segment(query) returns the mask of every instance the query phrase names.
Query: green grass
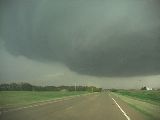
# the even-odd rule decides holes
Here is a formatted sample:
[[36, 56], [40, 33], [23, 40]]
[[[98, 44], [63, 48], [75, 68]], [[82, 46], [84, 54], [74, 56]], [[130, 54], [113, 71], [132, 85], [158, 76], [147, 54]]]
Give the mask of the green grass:
[[128, 106], [132, 106], [131, 107], [145, 115], [148, 119], [149, 120], [160, 120], [160, 91], [148, 91], [132, 90], [119, 90], [113, 93], [112, 94], [117, 96], [124, 101], [130, 105]]
[[128, 103], [129, 105], [130, 106], [140, 112], [147, 116], [149, 118], [146, 120], [159, 120], [159, 117], [156, 117], [152, 114], [154, 113], [149, 112], [146, 110], [144, 110], [144, 107], [142, 110], [141, 106], [137, 106], [132, 103]]
[[45, 92], [39, 91], [41, 92], [33, 91], [0, 91], [0, 107], [14, 107], [21, 106], [34, 103], [37, 102], [43, 101], [46, 100], [51, 100], [57, 98], [59, 98], [67, 96], [77, 95], [86, 93], [88, 92], [62, 92], [44, 91]]
[[142, 100], [150, 103], [160, 105], [160, 91], [148, 91], [134, 90], [126, 91], [128, 90], [120, 90], [116, 92], [116, 93], [126, 96], [128, 96]]

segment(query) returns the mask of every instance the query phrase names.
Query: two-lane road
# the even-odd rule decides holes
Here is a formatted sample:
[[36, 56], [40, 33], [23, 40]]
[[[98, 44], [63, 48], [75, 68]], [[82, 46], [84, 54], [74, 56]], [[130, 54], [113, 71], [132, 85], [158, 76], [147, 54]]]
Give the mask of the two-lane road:
[[93, 94], [86, 96], [75, 97], [71, 99], [55, 102], [50, 103], [33, 107], [26, 108], [19, 110], [4, 112], [0, 115], [0, 119], [3, 120], [130, 120], [143, 120], [142, 116], [131, 108], [121, 101], [118, 100], [118, 98], [114, 98], [107, 93], [96, 93], [98, 94]]

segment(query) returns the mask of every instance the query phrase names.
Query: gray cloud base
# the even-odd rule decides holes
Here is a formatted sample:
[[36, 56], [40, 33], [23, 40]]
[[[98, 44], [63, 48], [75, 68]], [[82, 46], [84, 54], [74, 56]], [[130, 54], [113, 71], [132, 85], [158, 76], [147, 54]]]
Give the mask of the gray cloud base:
[[97, 76], [128, 76], [147, 75], [160, 74], [160, 15], [159, 13], [160, 9], [158, 0], [152, 0], [154, 1], [146, 0], [136, 1], [127, 0], [117, 1], [119, 0], [111, 1], [77, 1], [68, 0], [70, 1], [54, 1], [50, 0], [46, 1], [34, 0], [21, 0], [9, 1], [1, 0], [1, 10], [0, 14], [1, 18], [0, 25], [0, 35], [4, 42], [7, 50], [14, 55], [21, 55], [36, 60], [44, 62], [52, 62], [57, 61], [65, 64], [72, 70], [81, 74], [85, 74]]

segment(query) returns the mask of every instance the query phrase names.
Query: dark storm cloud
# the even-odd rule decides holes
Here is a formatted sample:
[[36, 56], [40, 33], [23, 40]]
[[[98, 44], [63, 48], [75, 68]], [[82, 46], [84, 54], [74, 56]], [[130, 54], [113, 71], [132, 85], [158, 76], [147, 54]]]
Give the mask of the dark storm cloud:
[[66, 64], [70, 69], [79, 73], [98, 76], [122, 76], [145, 75], [160, 74], [160, 13], [159, 15], [160, 7], [158, 0], [112, 0], [101, 1], [77, 0], [60, 1], [56, 0], [13, 0], [5, 0], [1, 1], [0, 24], [0, 37], [4, 40], [6, 49], [14, 55], [22, 55], [35, 60], [52, 62], [57, 61]]

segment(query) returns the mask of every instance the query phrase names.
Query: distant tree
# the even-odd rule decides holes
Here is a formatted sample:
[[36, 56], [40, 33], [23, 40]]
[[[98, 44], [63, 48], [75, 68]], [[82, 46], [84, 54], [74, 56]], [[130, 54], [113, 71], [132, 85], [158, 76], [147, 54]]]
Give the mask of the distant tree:
[[19, 85], [15, 83], [12, 83], [8, 86], [10, 86], [10, 90], [15, 90], [16, 91], [21, 89]]
[[32, 85], [28, 83], [21, 83], [21, 89], [25, 91], [32, 91]]
[[[68, 91], [75, 91], [75, 86], [57, 86], [59, 87], [53, 86], [35, 86], [28, 83], [21, 83], [19, 84], [15, 83], [12, 83], [8, 84], [0, 84], [0, 91], [63, 91], [61, 90], [65, 91], [63, 90]], [[103, 89], [101, 88], [97, 88], [94, 86], [77, 86], [76, 89], [76, 91], [82, 91], [95, 92], [99, 92]]]
[[0, 84], [0, 90], [3, 91], [9, 90], [10, 88], [9, 84]]
[[140, 89], [142, 90], [147, 90], [147, 87], [145, 86]]
[[117, 92], [119, 90], [115, 89], [110, 89], [111, 92]]

